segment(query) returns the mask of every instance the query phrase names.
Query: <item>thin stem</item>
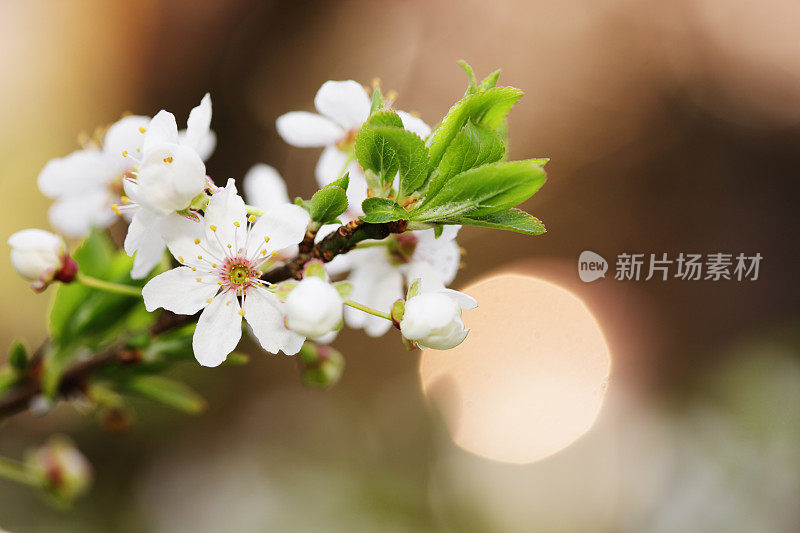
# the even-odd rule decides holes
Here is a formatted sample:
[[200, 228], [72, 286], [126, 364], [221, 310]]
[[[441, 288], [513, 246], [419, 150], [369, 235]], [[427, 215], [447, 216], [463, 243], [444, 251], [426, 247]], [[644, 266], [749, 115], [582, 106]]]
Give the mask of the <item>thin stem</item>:
[[366, 313], [391, 321], [392, 319], [390, 315], [376, 310], [351, 300], [346, 300], [344, 304], [356, 309], [360, 310]]
[[39, 478], [30, 471], [24, 464], [14, 460], [0, 457], [0, 477], [26, 485], [34, 487], [37, 487], [41, 484]]
[[99, 279], [78, 272], [75, 278], [75, 281], [92, 288], [119, 294], [141, 297], [141, 289], [133, 286], [120, 284]]
[[341, 170], [338, 179], [341, 179], [348, 170], [349, 165], [355, 160], [355, 155], [354, 151], [350, 153]]
[[360, 242], [355, 245], [355, 248], [361, 249], [365, 248], [384, 247], [389, 247], [390, 243], [384, 240], [385, 241], [380, 241]]

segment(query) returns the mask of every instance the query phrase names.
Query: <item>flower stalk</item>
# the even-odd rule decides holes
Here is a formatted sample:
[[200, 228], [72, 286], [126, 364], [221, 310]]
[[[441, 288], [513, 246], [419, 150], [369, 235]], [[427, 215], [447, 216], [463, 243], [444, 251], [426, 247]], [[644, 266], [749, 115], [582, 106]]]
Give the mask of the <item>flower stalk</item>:
[[141, 297], [141, 289], [134, 286], [119, 284], [95, 278], [79, 272], [75, 276], [75, 281], [92, 288], [108, 292], [130, 296]]

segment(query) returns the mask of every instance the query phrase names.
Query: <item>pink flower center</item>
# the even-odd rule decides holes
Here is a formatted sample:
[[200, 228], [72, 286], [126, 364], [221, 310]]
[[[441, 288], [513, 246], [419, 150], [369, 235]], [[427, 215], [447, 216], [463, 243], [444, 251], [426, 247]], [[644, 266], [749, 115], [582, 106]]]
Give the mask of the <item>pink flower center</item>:
[[241, 256], [235, 256], [226, 259], [220, 270], [220, 280], [224, 289], [235, 291], [237, 295], [242, 295], [247, 288], [255, 285], [262, 274], [256, 267], [254, 263], [245, 257]]

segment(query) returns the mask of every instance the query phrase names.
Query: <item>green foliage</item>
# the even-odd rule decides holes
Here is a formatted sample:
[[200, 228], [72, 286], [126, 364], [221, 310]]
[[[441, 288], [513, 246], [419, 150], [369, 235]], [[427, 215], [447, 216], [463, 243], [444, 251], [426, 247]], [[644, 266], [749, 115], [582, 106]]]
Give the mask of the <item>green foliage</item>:
[[383, 110], [373, 114], [362, 127], [356, 138], [354, 151], [359, 163], [366, 172], [372, 172], [377, 176], [382, 187], [392, 183], [399, 169], [399, 158], [396, 150], [385, 136], [377, 134], [374, 128], [383, 127], [393, 127], [402, 129], [402, 121], [398, 115], [390, 110]]
[[451, 219], [446, 223], [476, 226], [513, 231], [520, 233], [531, 235], [539, 235], [546, 232], [545, 226], [538, 219], [527, 213], [515, 208], [505, 210], [493, 213], [487, 215], [474, 217], [464, 216]]
[[362, 209], [365, 213], [364, 216], [360, 217], [362, 221], [373, 223], [382, 223], [400, 220], [407, 220], [409, 216], [408, 212], [391, 199], [375, 197], [366, 199], [362, 204]]
[[461, 216], [480, 217], [515, 206], [525, 201], [541, 187], [546, 179], [544, 170], [539, 165], [529, 161], [491, 163], [461, 173], [448, 180], [435, 194], [427, 196], [424, 202], [411, 213], [411, 221], [439, 221]]
[[[97, 290], [78, 283], [58, 285], [50, 307], [48, 324], [51, 338], [51, 346], [46, 356], [43, 386], [46, 393], [53, 397], [62, 369], [81, 354], [95, 349], [113, 338], [122, 330], [129, 327], [141, 327], [151, 322], [155, 316], [146, 312], [140, 298]], [[117, 251], [107, 236], [102, 232], [96, 229], [72, 255], [79, 265], [80, 271], [90, 276], [117, 283], [141, 287], [145, 280], [134, 280], [129, 276], [133, 261], [122, 251]]]
[[384, 126], [374, 128], [373, 133], [376, 138], [381, 138], [387, 142], [397, 155], [399, 166], [399, 188], [398, 197], [403, 198], [413, 193], [425, 183], [428, 163], [428, 151], [423, 140], [414, 133], [401, 128]]
[[499, 69], [493, 72], [478, 84], [472, 67], [465, 60], [459, 60], [458, 63], [460, 65], [467, 75], [469, 84], [464, 96], [466, 96], [495, 87], [497, 83], [501, 70]]
[[523, 93], [518, 89], [511, 87], [495, 87], [487, 90], [468, 95], [453, 106], [433, 133], [429, 145], [429, 175], [437, 168], [445, 152], [450, 144], [469, 121], [479, 124], [491, 129], [496, 129], [501, 125], [511, 108], [521, 97]]
[[337, 350], [325, 345], [319, 345], [306, 340], [298, 355], [298, 361], [303, 385], [309, 387], [328, 389], [337, 383], [342, 376], [345, 364], [344, 356]]
[[370, 115], [374, 114], [377, 111], [383, 108], [384, 103], [383, 102], [382, 93], [379, 87], [375, 87], [372, 92], [371, 101]]
[[204, 399], [183, 383], [159, 375], [133, 375], [121, 385], [123, 391], [144, 397], [188, 414], [198, 414], [205, 410], [206, 404]]
[[308, 203], [308, 209], [311, 216], [312, 220], [321, 224], [326, 224], [336, 221], [338, 216], [342, 214], [348, 207], [348, 201], [346, 192], [343, 188], [333, 185], [328, 185], [317, 191]]
[[21, 340], [14, 340], [9, 349], [9, 363], [12, 369], [16, 372], [23, 372], [27, 367], [29, 360], [29, 355], [27, 347]]
[[505, 155], [506, 151], [503, 141], [497, 133], [485, 126], [473, 124], [470, 120], [454, 139], [445, 152], [437, 171], [431, 180], [427, 192], [428, 197], [435, 195], [448, 180], [457, 174], [476, 167], [501, 160]]

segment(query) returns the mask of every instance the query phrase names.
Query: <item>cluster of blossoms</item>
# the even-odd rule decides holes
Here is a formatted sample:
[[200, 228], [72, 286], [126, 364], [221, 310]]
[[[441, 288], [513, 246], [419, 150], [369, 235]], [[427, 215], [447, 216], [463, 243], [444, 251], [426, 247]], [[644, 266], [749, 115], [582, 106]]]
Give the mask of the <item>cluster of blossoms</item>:
[[[310, 199], [290, 199], [285, 182], [273, 167], [257, 163], [244, 176], [241, 195], [234, 179], [215, 183], [204, 165], [216, 147], [210, 94], [190, 112], [184, 130], [172, 114], [163, 110], [152, 116], [127, 116], [84, 142], [82, 149], [48, 163], [37, 178], [40, 190], [54, 201], [48, 215], [56, 234], [37, 229], [20, 230], [8, 239], [12, 266], [39, 292], [58, 282], [48, 314], [48, 340], [32, 353], [22, 341], [12, 343], [7, 367], [0, 368], [0, 418], [24, 410], [43, 415], [60, 400], [72, 400], [81, 412], [95, 415], [108, 430], [121, 431], [130, 424], [127, 396], [142, 396], [191, 414], [202, 410], [206, 402], [186, 385], [159, 374], [173, 362], [193, 357], [202, 365], [238, 364], [248, 359], [235, 351], [245, 330], [268, 352], [296, 355], [303, 384], [327, 388], [339, 380], [345, 357], [330, 345], [344, 325], [376, 338], [396, 327], [405, 347], [448, 350], [464, 342], [468, 333], [461, 313], [478, 305], [472, 297], [449, 288], [461, 265], [461, 249], [455, 241], [463, 225], [540, 235], [546, 230], [538, 219], [517, 208], [544, 185], [546, 159], [508, 160], [506, 116], [523, 94], [514, 87], [497, 86], [499, 70], [479, 82], [468, 64], [461, 62], [470, 82], [465, 94], [433, 129], [413, 113], [392, 109], [396, 96], [384, 97], [376, 82], [370, 91], [354, 81], [327, 81], [313, 98], [317, 113], [294, 111], [277, 118], [277, 131], [290, 146], [323, 148], [315, 172], [319, 188]], [[88, 489], [92, 468], [67, 440], [53, 440], [21, 462], [0, 459], [0, 474], [44, 490], [48, 498], [68, 504]], [[111, 239], [125, 229], [120, 251]], [[82, 241], [70, 252], [68, 240]]]
[[[467, 334], [460, 312], [477, 304], [467, 295], [445, 288], [455, 277], [461, 261], [460, 249], [455, 240], [460, 224], [394, 231], [383, 239], [363, 240], [330, 257], [305, 257], [293, 279], [271, 280], [270, 273], [286, 266], [342, 229], [358, 227], [364, 201], [397, 184], [397, 175], [386, 188], [375, 185], [376, 176], [361, 166], [354, 151], [358, 133], [374, 111], [374, 97], [355, 81], [327, 81], [313, 99], [319, 115], [299, 110], [277, 118], [277, 131], [291, 146], [324, 147], [315, 172], [320, 188], [342, 186], [348, 204], [329, 220], [314, 220], [313, 209], [290, 201], [285, 183], [274, 168], [260, 163], [252, 168], [242, 181], [248, 205], [232, 179], [220, 187], [207, 175], [204, 161], [212, 154], [217, 140], [211, 128], [212, 106], [209, 94], [190, 112], [185, 130], [179, 130], [174, 114], [162, 110], [152, 117], [126, 116], [80, 150], [48, 163], [39, 176], [40, 191], [55, 200], [49, 212], [50, 222], [60, 235], [34, 229], [20, 231], [8, 239], [13, 267], [39, 291], [53, 282], [78, 281], [100, 289], [109, 284], [82, 274], [68, 252], [64, 237], [85, 238], [93, 229], [110, 226], [120, 214], [128, 224], [123, 250], [132, 258], [130, 278], [147, 280], [141, 292], [147, 312], [161, 308], [183, 316], [199, 313], [192, 343], [195, 358], [204, 366], [220, 365], [240, 342], [243, 321], [266, 352], [296, 355], [306, 340], [329, 343], [344, 323], [380, 337], [395, 325], [408, 345], [446, 350], [460, 344]], [[403, 129], [422, 139], [429, 138], [432, 129], [415, 115], [397, 110]], [[164, 260], [167, 249], [177, 266], [167, 269]]]

